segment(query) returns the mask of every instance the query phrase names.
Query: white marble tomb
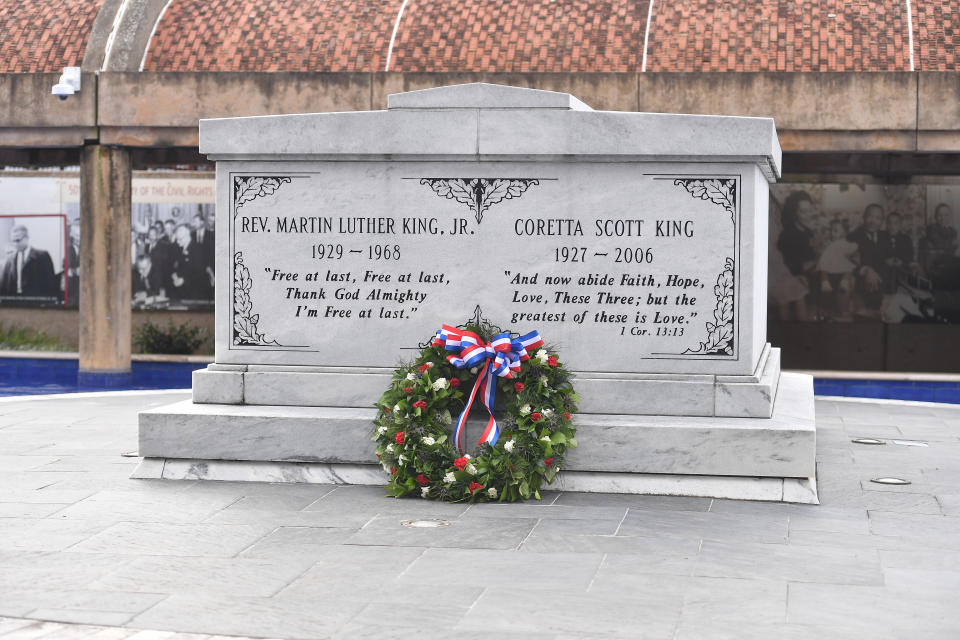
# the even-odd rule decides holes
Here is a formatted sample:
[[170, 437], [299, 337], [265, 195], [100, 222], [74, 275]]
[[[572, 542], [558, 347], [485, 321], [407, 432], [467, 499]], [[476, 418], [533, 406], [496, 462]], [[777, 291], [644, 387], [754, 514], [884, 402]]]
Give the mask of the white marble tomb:
[[[375, 403], [400, 358], [411, 357], [441, 324], [460, 324], [477, 315], [520, 332], [537, 329], [574, 371], [582, 400], [577, 422], [581, 447], [569, 454], [564, 482], [582, 490], [662, 491], [666, 477], [701, 476], [689, 491], [709, 494], [704, 478], [767, 478], [772, 482], [806, 482], [814, 476], [815, 431], [810, 377], [780, 373], [779, 350], [766, 343], [767, 184], [778, 176], [781, 152], [771, 119], [594, 111], [569, 94], [472, 83], [393, 95], [384, 111], [233, 118], [201, 121], [201, 151], [217, 162], [216, 363], [194, 374], [193, 401], [140, 414], [140, 454], [175, 468], [197, 469], [197, 461], [229, 461], [232, 478], [240, 461], [263, 464], [375, 465], [369, 438]], [[354, 470], [343, 478], [377, 477]], [[808, 488], [789, 495], [816, 496]]]

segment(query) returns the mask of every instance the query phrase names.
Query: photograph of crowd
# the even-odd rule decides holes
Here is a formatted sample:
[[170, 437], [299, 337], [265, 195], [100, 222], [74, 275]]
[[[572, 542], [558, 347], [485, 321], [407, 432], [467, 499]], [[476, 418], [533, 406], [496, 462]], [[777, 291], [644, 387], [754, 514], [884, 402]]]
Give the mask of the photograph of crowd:
[[212, 308], [214, 301], [214, 258], [215, 254], [214, 205], [193, 203], [134, 203], [131, 245], [132, 257], [132, 292], [134, 308], [152, 309], [161, 308]]
[[65, 240], [68, 233], [65, 214], [0, 216], [0, 238], [4, 239], [3, 263], [0, 269], [0, 304], [34, 305], [41, 306], [63, 304], [71, 295], [75, 295], [77, 283], [69, 278], [72, 269], [65, 259], [69, 246]]
[[769, 277], [769, 313], [772, 320], [803, 321], [960, 322], [960, 257], [957, 228], [960, 209], [960, 186], [922, 185], [788, 184], [771, 185]]

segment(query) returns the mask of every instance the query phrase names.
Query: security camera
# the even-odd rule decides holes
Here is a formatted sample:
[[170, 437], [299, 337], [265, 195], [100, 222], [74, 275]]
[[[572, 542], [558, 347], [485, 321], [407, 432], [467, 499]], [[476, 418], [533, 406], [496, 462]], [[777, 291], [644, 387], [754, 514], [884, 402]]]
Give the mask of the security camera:
[[61, 100], [66, 100], [69, 96], [74, 95], [75, 91], [72, 85], [65, 83], [57, 83], [52, 88], [52, 94], [56, 96]]
[[65, 100], [70, 96], [80, 91], [81, 85], [81, 71], [80, 67], [65, 67], [58, 83], [53, 86], [51, 93], [56, 96], [61, 100]]

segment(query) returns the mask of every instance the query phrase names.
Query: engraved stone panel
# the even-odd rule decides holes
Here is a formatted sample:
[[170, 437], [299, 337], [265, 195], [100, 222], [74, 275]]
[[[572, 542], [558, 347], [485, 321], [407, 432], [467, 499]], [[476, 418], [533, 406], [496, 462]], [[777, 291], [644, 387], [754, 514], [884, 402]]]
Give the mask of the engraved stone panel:
[[219, 274], [217, 362], [349, 366], [394, 366], [398, 353], [414, 353], [441, 323], [460, 323], [475, 315], [521, 331], [536, 329], [562, 352], [569, 366], [577, 371], [700, 373], [751, 373], [759, 355], [743, 332], [752, 331], [752, 309], [742, 302], [742, 291], [753, 291], [752, 263], [741, 256], [743, 235], [754, 235], [755, 183], [766, 181], [753, 165], [621, 162], [594, 163], [470, 162], [219, 162], [218, 167], [220, 198], [220, 250], [230, 266]]

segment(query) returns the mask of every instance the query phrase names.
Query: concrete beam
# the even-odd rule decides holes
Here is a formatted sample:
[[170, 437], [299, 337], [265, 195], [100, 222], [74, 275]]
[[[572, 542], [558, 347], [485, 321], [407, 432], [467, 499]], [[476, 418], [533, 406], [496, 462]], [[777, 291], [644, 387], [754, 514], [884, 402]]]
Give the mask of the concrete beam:
[[920, 74], [905, 72], [875, 73], [646, 73], [639, 76], [640, 109], [648, 111], [771, 117], [775, 118], [778, 130], [835, 131], [915, 130], [917, 125], [917, 78]]
[[211, 72], [189, 73], [167, 72], [118, 73], [106, 72], [100, 75], [100, 99], [99, 124], [103, 126], [124, 127], [197, 127], [199, 119], [234, 116], [365, 110], [370, 110], [371, 75], [366, 73], [265, 73]]
[[82, 93], [62, 102], [48, 94], [57, 74], [0, 74], [0, 145], [16, 147], [74, 146], [99, 135], [102, 143], [139, 147], [196, 146], [199, 118], [385, 109], [387, 94], [444, 85], [478, 81], [570, 92], [596, 109], [774, 117], [784, 151], [903, 151], [960, 152], [960, 78], [954, 73], [925, 72], [837, 73], [545, 73], [371, 73], [101, 72], [99, 76], [85, 73]]
[[[94, 73], [82, 73], [81, 91], [63, 101], [51, 94], [51, 88], [59, 81], [60, 73], [41, 73], [21, 74], [5, 73], [0, 75], [0, 126], [5, 129], [18, 128], [34, 129], [45, 128], [84, 128], [95, 127], [97, 123], [97, 80]], [[0, 143], [8, 146], [7, 142]]]

